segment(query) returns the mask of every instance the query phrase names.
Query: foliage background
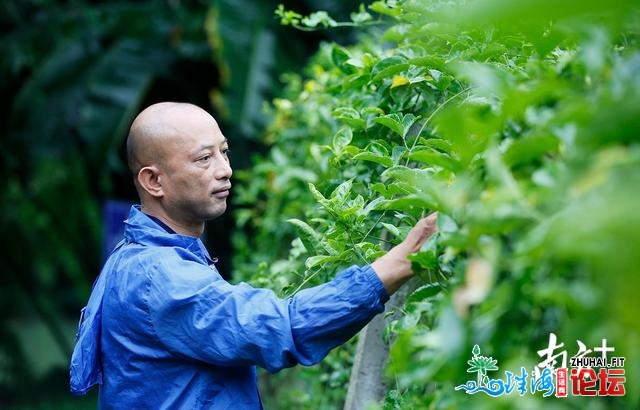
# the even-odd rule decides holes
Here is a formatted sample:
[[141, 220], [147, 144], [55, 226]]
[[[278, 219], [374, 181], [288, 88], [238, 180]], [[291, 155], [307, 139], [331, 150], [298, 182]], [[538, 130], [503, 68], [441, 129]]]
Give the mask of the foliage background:
[[[638, 180], [640, 170], [638, 145], [639, 99], [638, 7], [627, 2], [435, 1], [373, 2], [367, 10], [352, 16], [352, 21], [367, 23], [382, 14], [384, 23], [363, 28], [357, 44], [324, 44], [301, 75], [289, 75], [285, 94], [273, 102], [274, 118], [266, 137], [272, 147], [268, 157], [256, 159], [254, 168], [239, 176], [252, 184], [243, 184], [236, 196], [238, 223], [250, 230], [236, 233], [236, 267], [256, 284], [273, 287], [285, 295], [326, 279], [346, 264], [371, 262], [383, 249], [398, 241], [419, 216], [438, 210], [441, 233], [413, 258], [421, 273], [417, 289], [409, 297], [400, 318], [389, 322], [391, 354], [387, 368], [390, 386], [383, 408], [524, 408], [544, 406], [575, 408], [636, 408], [640, 394], [634, 384], [640, 370], [637, 346], [639, 326], [630, 289], [638, 285]], [[570, 356], [578, 352], [578, 339], [592, 349], [606, 339], [626, 358], [627, 395], [623, 398], [579, 398], [540, 402], [542, 394], [493, 398], [466, 395], [453, 388], [475, 378], [466, 372], [473, 345], [480, 344], [485, 355], [498, 359], [503, 370], [531, 369], [542, 360], [535, 352], [548, 346], [550, 332], [556, 333]], [[299, 394], [280, 398], [287, 406], [307, 408], [340, 408], [352, 355], [339, 350], [322, 366], [280, 376], [299, 389]], [[316, 25], [339, 26], [323, 13], [304, 18], [281, 12], [282, 22], [308, 29]]]
[[[540, 407], [540, 395], [489, 400], [453, 390], [474, 376], [465, 373], [473, 344], [480, 344], [483, 354], [499, 360], [500, 372], [537, 364], [536, 350], [546, 347], [549, 332], [555, 332], [571, 352], [579, 338], [592, 348], [605, 338], [626, 358], [627, 394], [623, 399], [587, 398], [543, 403], [568, 408], [638, 408], [640, 393], [632, 381], [639, 379], [638, 323], [633, 292], [638, 288], [640, 155], [638, 145], [640, 90], [637, 5], [621, 0], [597, 1], [377, 1], [358, 8], [358, 2], [316, 1], [292, 2], [281, 9], [282, 22], [303, 27], [305, 32], [278, 25], [272, 14], [278, 3], [243, 0], [107, 2], [39, 0], [0, 3], [2, 97], [0, 183], [3, 270], [0, 274], [0, 408], [95, 408], [95, 397], [73, 399], [67, 394], [66, 369], [79, 308], [84, 304], [102, 257], [102, 203], [109, 198], [136, 200], [124, 164], [122, 145], [129, 122], [141, 107], [165, 99], [190, 101], [211, 109], [232, 141], [237, 183], [230, 215], [208, 226], [207, 243], [224, 262], [224, 274], [272, 288], [284, 296], [329, 278], [344, 265], [367, 263], [400, 239], [417, 217], [438, 209], [441, 233], [414, 257], [420, 276], [399, 317], [389, 323], [388, 393], [380, 408]], [[336, 350], [318, 367], [293, 369], [261, 380], [266, 408], [341, 408], [355, 346], [351, 343]], [[291, 8], [303, 15], [322, 10], [308, 19], [284, 11]], [[316, 26], [334, 29], [307, 32]]]
[[[125, 165], [123, 144], [130, 121], [142, 107], [161, 100], [189, 101], [211, 110], [234, 143], [233, 161], [236, 168], [247, 166], [250, 152], [265, 150], [259, 136], [268, 119], [261, 105], [279, 92], [279, 72], [297, 70], [322, 40], [346, 40], [350, 33], [312, 33], [290, 36], [273, 17], [276, 1], [253, 2], [248, 0], [124, 1], [0, 0], [0, 112], [0, 224], [3, 240], [0, 276], [0, 408], [95, 408], [95, 394], [85, 400], [71, 397], [68, 392], [68, 364], [80, 308], [84, 305], [106, 250], [104, 203], [113, 199], [132, 203], [137, 200]], [[232, 213], [209, 224], [206, 240], [211, 248], [220, 258], [222, 273], [231, 277], [231, 242], [227, 233], [233, 229]], [[353, 2], [321, 2], [325, 8], [339, 14], [356, 6]], [[296, 6], [307, 12], [319, 8], [317, 1], [296, 2]]]

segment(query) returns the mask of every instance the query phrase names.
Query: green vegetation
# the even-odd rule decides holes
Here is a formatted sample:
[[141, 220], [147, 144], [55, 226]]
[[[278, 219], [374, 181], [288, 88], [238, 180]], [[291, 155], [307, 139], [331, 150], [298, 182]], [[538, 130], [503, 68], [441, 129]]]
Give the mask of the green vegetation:
[[101, 201], [115, 194], [114, 176], [127, 172], [118, 150], [130, 121], [149, 91], [164, 80], [171, 83], [169, 72], [188, 60], [209, 59], [211, 55], [204, 37], [195, 35], [199, 24], [195, 9], [174, 10], [149, 3], [125, 4], [121, 2], [107, 2], [97, 7], [78, 1], [72, 6], [50, 1], [0, 1], [0, 25], [5, 29], [0, 45], [0, 67], [2, 99], [0, 181], [1, 227], [4, 239], [1, 253], [3, 267], [0, 276], [0, 407], [33, 406], [66, 407], [57, 400], [65, 398], [67, 408], [79, 408], [87, 402], [95, 407], [95, 398], [73, 401], [68, 392], [67, 369], [80, 306], [85, 303], [101, 260]]
[[[631, 381], [640, 377], [640, 359], [636, 348], [640, 326], [634, 314], [632, 290], [638, 287], [637, 265], [640, 260], [640, 195], [635, 187], [640, 181], [640, 89], [638, 36], [639, 8], [625, 1], [600, 2], [418, 1], [377, 1], [354, 15], [349, 24], [364, 22], [359, 40], [350, 46], [326, 42], [301, 74], [287, 74], [285, 92], [272, 106], [274, 118], [265, 140], [272, 147], [268, 157], [255, 159], [253, 168], [238, 175], [242, 182], [236, 194], [236, 221], [245, 231], [237, 232], [235, 268], [253, 282], [288, 295], [300, 288], [324, 281], [341, 267], [369, 262], [401, 237], [419, 216], [438, 210], [441, 232], [412, 259], [419, 272], [420, 286], [408, 297], [400, 318], [388, 324], [391, 352], [387, 369], [391, 384], [383, 408], [486, 408], [548, 405], [572, 408], [634, 408], [640, 398]], [[578, 339], [593, 348], [605, 338], [626, 358], [627, 395], [622, 398], [576, 398], [550, 402], [539, 394], [496, 399], [467, 395], [453, 389], [471, 378], [466, 372], [469, 353], [476, 344], [504, 370], [530, 369], [542, 360], [535, 352], [547, 347], [550, 332], [556, 333], [570, 356], [578, 352]], [[319, 367], [280, 375], [305, 393], [282, 399], [288, 405], [314, 409], [340, 407], [349, 359], [340, 364], [344, 352], [338, 351]], [[305, 17], [281, 8], [276, 11], [284, 23], [308, 28], [340, 26], [324, 12]], [[489, 372], [489, 378], [501, 378], [497, 372]]]
[[[4, 236], [0, 277], [0, 408], [80, 408], [86, 404], [95, 409], [95, 395], [86, 400], [69, 397], [67, 369], [80, 308], [86, 303], [91, 285], [100, 269], [104, 246], [102, 208], [105, 199], [137, 200], [125, 163], [123, 142], [131, 119], [144, 106], [162, 100], [188, 101], [212, 110], [221, 121], [222, 127], [234, 140], [234, 163], [240, 167], [249, 150], [261, 144], [248, 145], [266, 121], [261, 105], [263, 100], [272, 98], [278, 87], [276, 70], [294, 70], [324, 35], [312, 34], [303, 37], [284, 35], [273, 15], [277, 2], [255, 2], [248, 0], [174, 1], [157, 0], [125, 1], [0, 0], [0, 25], [3, 33], [0, 43], [0, 107], [4, 115], [0, 116], [0, 227]], [[209, 225], [209, 247], [220, 257], [222, 273], [230, 274], [229, 240], [213, 233], [231, 231], [232, 220], [230, 214]], [[219, 100], [223, 91], [227, 97], [224, 107]], [[237, 84], [249, 84], [246, 90]]]
[[[291, 5], [247, 0], [105, 2], [44, 0], [0, 1], [2, 104], [0, 151], [0, 226], [5, 237], [0, 275], [0, 408], [95, 408], [95, 394], [83, 399], [68, 397], [66, 363], [77, 318], [101, 263], [101, 202], [111, 197], [135, 200], [123, 159], [122, 144], [130, 119], [143, 105], [163, 99], [184, 100], [211, 107], [232, 142], [235, 169], [233, 263], [218, 232], [230, 230], [230, 218], [211, 224], [207, 243], [233, 278], [272, 288], [284, 297], [330, 278], [343, 266], [368, 263], [401, 239], [417, 218], [438, 210], [440, 233], [412, 258], [419, 275], [402, 307], [388, 315], [385, 337], [390, 353], [386, 368], [386, 395], [374, 408], [639, 408], [640, 392], [633, 383], [640, 378], [639, 323], [634, 306], [640, 250], [640, 86], [639, 7], [632, 1], [385, 0], [366, 3], [308, 0]], [[580, 340], [591, 350], [605, 339], [625, 361], [625, 397], [541, 398], [541, 393], [490, 398], [482, 394], [468, 395], [453, 388], [472, 380], [503, 379], [505, 370], [531, 369], [542, 360], [535, 352], [547, 348], [552, 331], [570, 356], [578, 352]], [[354, 340], [314, 367], [293, 369], [261, 378], [265, 408], [342, 409], [356, 349]], [[310, 52], [314, 54], [303, 71], [297, 68]], [[477, 355], [477, 375], [467, 371]]]

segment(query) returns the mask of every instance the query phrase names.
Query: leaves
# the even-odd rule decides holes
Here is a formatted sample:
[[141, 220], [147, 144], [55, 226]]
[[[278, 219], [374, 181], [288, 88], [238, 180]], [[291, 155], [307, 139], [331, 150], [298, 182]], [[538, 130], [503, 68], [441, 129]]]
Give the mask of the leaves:
[[296, 229], [302, 242], [307, 250], [307, 251], [311, 252], [315, 252], [320, 241], [320, 235], [314, 231], [312, 227], [305, 222], [295, 218], [287, 219], [287, 222], [293, 225]]
[[406, 114], [406, 115], [395, 113], [393, 114], [389, 114], [382, 117], [378, 117], [373, 121], [391, 129], [395, 133], [403, 138], [407, 136], [408, 132], [411, 127], [415, 122], [417, 118], [412, 114]]
[[[627, 283], [635, 284], [640, 224], [633, 209], [638, 207], [637, 179], [640, 162], [637, 133], [640, 86], [638, 79], [638, 7], [616, 0], [610, 5], [563, 1], [553, 6], [528, 0], [518, 5], [500, 0], [437, 2], [410, 1], [375, 1], [368, 10], [381, 14], [388, 24], [385, 34], [364, 31], [356, 45], [323, 45], [306, 72], [314, 87], [305, 87], [303, 78], [295, 76], [287, 95], [290, 107], [276, 110], [273, 134], [288, 158], [283, 164], [308, 170], [317, 176], [306, 196], [292, 183], [283, 202], [300, 204], [297, 216], [323, 238], [316, 255], [290, 253], [289, 266], [295, 266], [305, 286], [322, 277], [320, 272], [339, 270], [341, 263], [367, 263], [400, 240], [417, 219], [437, 209], [439, 233], [410, 259], [419, 279], [419, 288], [409, 296], [403, 316], [389, 327], [395, 337], [389, 376], [397, 381], [396, 391], [406, 403], [420, 403], [419, 409], [444, 403], [453, 407], [469, 407], [444, 387], [465, 376], [467, 365], [478, 374], [478, 384], [486, 383], [488, 371], [497, 370], [497, 359], [480, 356], [480, 345], [502, 361], [518, 365], [533, 362], [549, 331], [564, 331], [568, 343], [602, 331], [632, 352], [640, 326], [628, 307], [633, 303]], [[620, 318], [600, 325], [590, 318], [604, 314]], [[602, 296], [613, 290], [624, 297], [612, 303]], [[415, 388], [434, 381], [443, 383], [428, 391]], [[625, 398], [633, 408], [638, 398]], [[472, 345], [475, 358], [467, 362]]]
[[383, 79], [391, 78], [395, 75], [404, 71], [408, 69], [410, 65], [405, 57], [396, 55], [391, 57], [385, 58], [377, 62], [373, 67], [371, 71], [372, 78], [371, 81], [375, 83], [379, 82]]
[[354, 161], [355, 160], [370, 161], [381, 165], [386, 168], [390, 168], [393, 164], [393, 160], [391, 157], [381, 154], [367, 151], [363, 151], [353, 156]]
[[[247, 0], [220, 0], [208, 11], [205, 28], [217, 62], [221, 71], [221, 81], [224, 88], [224, 94], [216, 93], [212, 99], [222, 118], [228, 120], [232, 118], [236, 122], [240, 132], [246, 137], [254, 135], [265, 126], [267, 119], [263, 110], [263, 98], [271, 93], [273, 79], [270, 75], [276, 64], [276, 34], [269, 27], [269, 17], [270, 5], [264, 2], [254, 4]], [[283, 12], [283, 21], [299, 23], [301, 16], [291, 12], [285, 12], [281, 6], [276, 13]], [[237, 29], [240, 25], [248, 28], [239, 36]], [[283, 65], [287, 63], [286, 56], [283, 56]], [[226, 20], [234, 24], [225, 24]]]
[[[133, 116], [145, 99], [173, 95], [175, 91], [162, 89], [159, 94], [149, 95], [150, 88], [157, 84], [158, 90], [171, 84], [187, 97], [190, 82], [206, 88], [201, 75], [185, 80], [180, 73], [181, 68], [209, 61], [210, 55], [202, 31], [204, 9], [203, 5], [182, 8], [168, 4], [105, 2], [95, 4], [79, 1], [70, 8], [58, 1], [6, 3], [2, 4], [3, 40], [0, 44], [2, 88], [5, 103], [0, 170], [2, 215], [0, 225], [13, 238], [3, 246], [3, 269], [0, 275], [0, 357], [0, 395], [7, 406], [31, 400], [33, 395], [23, 387], [44, 388], [47, 405], [57, 407], [55, 394], [50, 394], [50, 377], [60, 371], [58, 356], [68, 357], [70, 353], [68, 318], [77, 321], [76, 313], [86, 300], [101, 261], [102, 237], [101, 203], [105, 198], [124, 193], [115, 191], [115, 182], [127, 170], [119, 151]], [[43, 351], [42, 359], [24, 366], [32, 350], [44, 341], [52, 341]], [[36, 344], [18, 345], [34, 325], [38, 332]]]
[[353, 132], [352, 128], [342, 128], [334, 135], [332, 147], [335, 156], [340, 157], [346, 146], [348, 146], [351, 141], [353, 137]]

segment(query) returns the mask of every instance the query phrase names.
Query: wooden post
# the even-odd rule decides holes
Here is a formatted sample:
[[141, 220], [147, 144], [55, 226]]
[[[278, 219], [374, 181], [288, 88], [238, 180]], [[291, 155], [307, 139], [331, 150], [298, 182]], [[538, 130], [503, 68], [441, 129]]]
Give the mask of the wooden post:
[[407, 297], [415, 287], [414, 280], [406, 284], [393, 295], [387, 303], [383, 314], [378, 315], [360, 332], [345, 403], [344, 410], [366, 410], [371, 403], [379, 403], [384, 397], [389, 387], [388, 383], [384, 377], [384, 368], [388, 357], [389, 349], [383, 338], [383, 334], [386, 324], [398, 317], [397, 313], [386, 317], [388, 312], [396, 311], [403, 306]]

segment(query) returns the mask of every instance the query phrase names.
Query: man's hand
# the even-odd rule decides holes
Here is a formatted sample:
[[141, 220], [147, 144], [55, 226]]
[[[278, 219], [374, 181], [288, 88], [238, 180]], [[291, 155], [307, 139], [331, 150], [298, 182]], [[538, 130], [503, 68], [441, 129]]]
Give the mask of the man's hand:
[[400, 286], [413, 276], [411, 266], [411, 262], [406, 258], [411, 254], [419, 251], [426, 240], [437, 231], [436, 221], [437, 219], [437, 213], [433, 213], [428, 216], [420, 220], [411, 230], [403, 241], [394, 247], [386, 254], [372, 263], [372, 267], [384, 285], [387, 291], [391, 296]]

